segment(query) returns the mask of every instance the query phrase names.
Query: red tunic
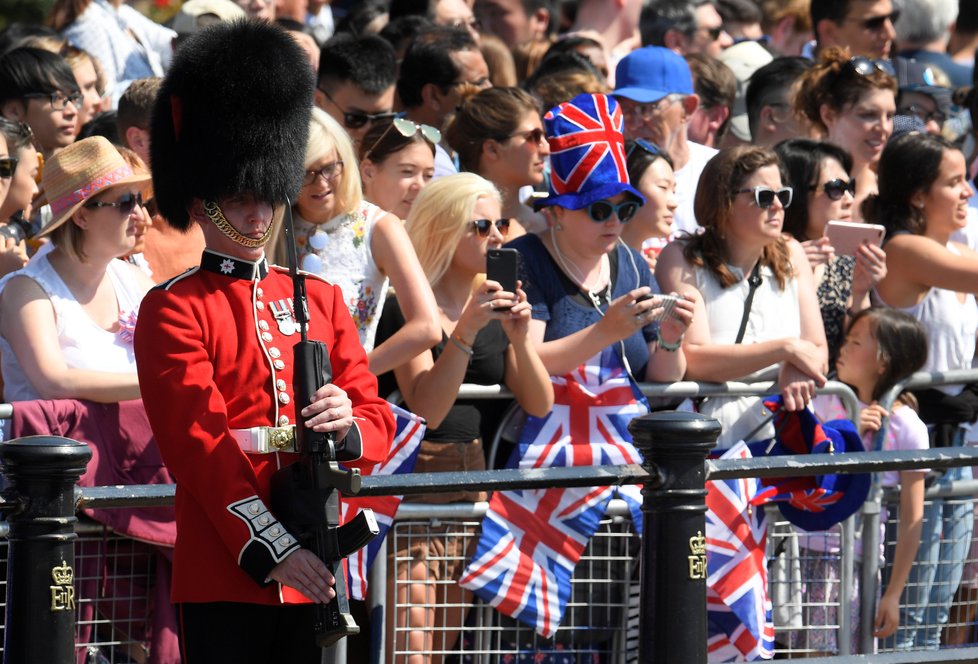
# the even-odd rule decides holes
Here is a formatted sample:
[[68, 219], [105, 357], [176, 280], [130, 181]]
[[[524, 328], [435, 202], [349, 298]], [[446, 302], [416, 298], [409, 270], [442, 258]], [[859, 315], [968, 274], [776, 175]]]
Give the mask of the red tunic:
[[[205, 250], [201, 268], [195, 268], [149, 291], [142, 303], [134, 341], [142, 399], [165, 462], [176, 479], [176, 512], [177, 526], [172, 593], [173, 602], [231, 601], [272, 605], [304, 600], [296, 590], [265, 583], [268, 573], [299, 545], [268, 510], [271, 473], [297, 459], [294, 453], [245, 454], [229, 430], [296, 423], [296, 409], [292, 394], [293, 347], [300, 335], [290, 334], [293, 286], [287, 272], [261, 263], [250, 263]], [[363, 456], [352, 467], [368, 466], [386, 459], [395, 427], [389, 406], [377, 395], [376, 378], [371, 374], [354, 325], [339, 288], [311, 275], [307, 280], [310, 317], [309, 338], [327, 344], [335, 383], [348, 393], [363, 446]], [[286, 318], [281, 329], [276, 315]]]

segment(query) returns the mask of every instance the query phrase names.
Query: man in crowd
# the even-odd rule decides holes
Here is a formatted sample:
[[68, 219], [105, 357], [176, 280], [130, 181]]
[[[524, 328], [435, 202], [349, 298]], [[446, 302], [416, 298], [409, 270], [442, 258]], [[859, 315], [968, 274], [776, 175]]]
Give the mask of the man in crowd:
[[900, 13], [895, 9], [891, 0], [811, 0], [811, 16], [815, 37], [815, 55], [832, 46], [848, 47], [854, 55], [860, 55], [874, 59], [886, 59], [890, 57], [896, 33], [894, 25]]
[[733, 44], [731, 36], [724, 30], [722, 18], [710, 0], [656, 0], [644, 10], [642, 18], [642, 44], [647, 45], [663, 46], [681, 55], [693, 53], [701, 53], [715, 57], [725, 48]]
[[388, 42], [376, 36], [355, 37], [346, 33], [333, 37], [324, 44], [320, 54], [317, 88], [315, 92], [315, 103], [340, 123], [347, 131], [356, 144], [369, 129], [373, 122], [393, 118], [396, 63], [393, 49]]
[[790, 101], [790, 91], [793, 84], [813, 64], [810, 59], [799, 56], [777, 58], [756, 70], [752, 75], [748, 84], [746, 94], [746, 107], [750, 134], [748, 138], [752, 144], [772, 147], [784, 139], [807, 136], [807, 131], [799, 125], [797, 116], [793, 113]]
[[134, 344], [143, 401], [164, 460], [176, 479], [176, 515], [179, 535], [174, 552], [172, 598], [179, 608], [181, 649], [187, 663], [206, 662], [320, 664], [321, 652], [314, 637], [315, 610], [311, 602], [326, 603], [335, 595], [330, 570], [271, 509], [274, 471], [296, 462], [296, 428], [334, 434], [343, 461], [360, 468], [386, 458], [394, 431], [389, 407], [377, 395], [377, 386], [339, 288], [308, 277], [309, 338], [325, 342], [332, 379], [303, 404], [293, 392], [292, 377], [299, 367], [291, 346], [299, 339], [292, 281], [284, 270], [268, 267], [263, 248], [274, 227], [273, 215], [282, 214], [301, 188], [314, 78], [302, 51], [285, 31], [261, 21], [216, 24], [189, 38], [164, 80], [154, 106], [151, 147], [154, 190], [162, 215], [177, 230], [199, 225], [207, 245], [200, 266], [156, 287], [142, 301]]
[[550, 0], [475, 0], [475, 10], [482, 25], [485, 29], [498, 37], [510, 48], [526, 42], [543, 39], [551, 32], [556, 20], [553, 4]]
[[951, 29], [957, 19], [958, 9], [957, 0], [900, 0], [900, 18], [895, 25], [900, 52], [900, 56], [936, 67], [949, 77], [953, 87], [971, 85], [972, 69], [954, 61], [947, 52]]

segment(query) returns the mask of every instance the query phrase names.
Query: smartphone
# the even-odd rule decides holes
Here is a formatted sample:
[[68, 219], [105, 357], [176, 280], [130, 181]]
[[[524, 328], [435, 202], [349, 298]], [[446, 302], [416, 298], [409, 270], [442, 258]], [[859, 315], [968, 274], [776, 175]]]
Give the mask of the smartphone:
[[661, 311], [649, 321], [660, 321], [670, 315], [679, 297], [675, 295], [655, 294], [649, 293], [636, 298], [636, 302], [641, 302], [653, 298], [657, 298], [660, 302], [658, 306], [661, 307]]
[[886, 230], [883, 225], [829, 220], [825, 230], [825, 236], [830, 240], [836, 255], [855, 255], [859, 247], [865, 242], [877, 246], [881, 245]]
[[[515, 293], [519, 274], [521, 256], [516, 249], [508, 248], [489, 248], [487, 254], [487, 279], [498, 282], [505, 291]], [[507, 310], [512, 307], [498, 307], [494, 310]]]

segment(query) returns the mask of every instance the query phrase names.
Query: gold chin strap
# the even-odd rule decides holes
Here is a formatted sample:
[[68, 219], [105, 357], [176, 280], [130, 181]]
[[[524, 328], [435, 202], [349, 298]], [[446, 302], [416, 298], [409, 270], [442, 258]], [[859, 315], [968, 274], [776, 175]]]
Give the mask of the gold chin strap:
[[256, 248], [264, 246], [267, 242], [270, 236], [274, 224], [270, 223], [264, 234], [259, 238], [253, 239], [242, 234], [234, 228], [224, 215], [218, 203], [209, 201], [205, 201], [203, 205], [205, 213], [218, 229], [232, 241], [246, 248]]

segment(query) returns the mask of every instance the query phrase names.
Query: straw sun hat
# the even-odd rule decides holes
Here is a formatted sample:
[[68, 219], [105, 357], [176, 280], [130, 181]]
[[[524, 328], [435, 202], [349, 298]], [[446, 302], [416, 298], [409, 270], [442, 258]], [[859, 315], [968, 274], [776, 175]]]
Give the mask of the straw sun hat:
[[52, 218], [41, 230], [39, 235], [46, 235], [64, 223], [91, 198], [111, 188], [128, 184], [141, 184], [144, 191], [149, 189], [150, 174], [137, 175], [108, 140], [100, 136], [94, 136], [71, 144], [59, 151], [45, 163], [43, 175], [43, 186], [46, 198], [51, 207]]

